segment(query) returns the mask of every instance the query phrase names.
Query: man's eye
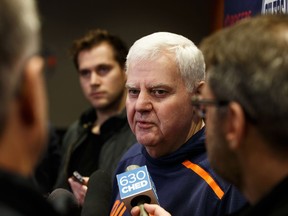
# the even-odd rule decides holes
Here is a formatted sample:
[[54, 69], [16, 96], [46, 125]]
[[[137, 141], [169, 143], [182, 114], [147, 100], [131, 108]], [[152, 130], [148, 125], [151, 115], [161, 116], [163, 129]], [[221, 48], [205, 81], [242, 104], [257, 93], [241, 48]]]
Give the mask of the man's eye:
[[129, 95], [134, 96], [139, 94], [139, 90], [135, 89], [129, 89], [128, 92]]
[[159, 97], [164, 96], [168, 93], [167, 92], [166, 90], [153, 90], [152, 93], [156, 96], [161, 96]]
[[79, 73], [81, 77], [89, 77], [91, 73], [91, 71], [87, 70], [80, 70]]
[[99, 76], [103, 76], [110, 72], [112, 68], [111, 66], [99, 66], [101, 67], [97, 68], [97, 73]]

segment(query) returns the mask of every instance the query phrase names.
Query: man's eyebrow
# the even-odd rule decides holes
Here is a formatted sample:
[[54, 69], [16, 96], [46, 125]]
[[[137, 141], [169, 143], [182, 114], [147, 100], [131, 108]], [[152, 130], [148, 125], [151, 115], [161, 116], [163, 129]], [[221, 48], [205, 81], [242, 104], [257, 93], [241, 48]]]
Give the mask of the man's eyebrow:
[[113, 67], [113, 65], [108, 63], [103, 63], [95, 65], [94, 65], [90, 67], [86, 67], [82, 68], [79, 67], [79, 71], [82, 70], [89, 70], [98, 69], [102, 67]]
[[[167, 84], [163, 83], [156, 83], [158, 84], [145, 85], [145, 87], [150, 89], [153, 88], [171, 88], [171, 86]], [[136, 84], [130, 83], [126, 83], [125, 86], [131, 88], [137, 88]]]
[[166, 88], [170, 88], [170, 86], [164, 83], [158, 83], [156, 84], [150, 85], [149, 88], [164, 88], [162, 87]]
[[136, 85], [131, 83], [126, 83], [125, 86], [127, 88], [136, 88]]
[[96, 64], [95, 68], [104, 67], [112, 67], [113, 65], [109, 63], [102, 63], [97, 65]]

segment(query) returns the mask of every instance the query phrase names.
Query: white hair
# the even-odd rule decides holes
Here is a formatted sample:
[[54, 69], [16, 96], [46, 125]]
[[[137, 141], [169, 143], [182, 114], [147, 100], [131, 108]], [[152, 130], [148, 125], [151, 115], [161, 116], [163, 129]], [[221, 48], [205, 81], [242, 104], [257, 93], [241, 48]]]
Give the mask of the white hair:
[[133, 62], [140, 62], [144, 60], [153, 60], [157, 58], [162, 54], [167, 53], [173, 55], [175, 58], [175, 62], [178, 68], [188, 90], [192, 92], [196, 84], [205, 79], [205, 65], [204, 58], [201, 51], [197, 48], [193, 42], [184, 36], [168, 32], [158, 32], [145, 36], [136, 41], [131, 47], [127, 56], [126, 67], [128, 71], [129, 65]]

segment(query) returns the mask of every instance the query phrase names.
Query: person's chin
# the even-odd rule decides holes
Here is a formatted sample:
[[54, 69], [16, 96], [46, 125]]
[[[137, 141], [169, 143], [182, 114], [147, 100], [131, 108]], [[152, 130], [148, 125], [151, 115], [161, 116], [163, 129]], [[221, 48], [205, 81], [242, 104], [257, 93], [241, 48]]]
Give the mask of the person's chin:
[[145, 135], [141, 134], [137, 133], [139, 134], [136, 134], [136, 137], [139, 143], [148, 148], [155, 148], [157, 144], [156, 143], [155, 138], [150, 136], [147, 134]]
[[163, 152], [158, 148], [157, 149], [157, 145], [146, 145], [146, 146], [144, 145], [145, 148], [149, 155], [153, 158], [157, 158], [163, 156]]
[[107, 101], [105, 100], [96, 100], [98, 101], [93, 100], [95, 101], [90, 101], [90, 102], [95, 109], [105, 109], [108, 105]]

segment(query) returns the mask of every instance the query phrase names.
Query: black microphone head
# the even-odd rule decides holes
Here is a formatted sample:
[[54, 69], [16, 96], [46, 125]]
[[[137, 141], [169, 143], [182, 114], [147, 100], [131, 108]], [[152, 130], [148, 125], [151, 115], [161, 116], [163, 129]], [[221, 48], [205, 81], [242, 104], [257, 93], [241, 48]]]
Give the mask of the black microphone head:
[[110, 175], [104, 171], [102, 170], [98, 170], [94, 172], [93, 172], [89, 178], [88, 184], [87, 187], [88, 187], [82, 209], [81, 216], [105, 216], [109, 215], [110, 211], [110, 206], [112, 191], [112, 180]]
[[78, 204], [78, 202], [74, 194], [67, 190], [62, 188], [58, 188], [51, 192], [47, 199], [61, 215], [66, 216], [79, 216], [80, 214], [80, 207]]
[[151, 202], [151, 198], [149, 196], [145, 195], [141, 195], [134, 197], [131, 201], [131, 205], [132, 207], [137, 206], [141, 204], [147, 203], [150, 204]]

